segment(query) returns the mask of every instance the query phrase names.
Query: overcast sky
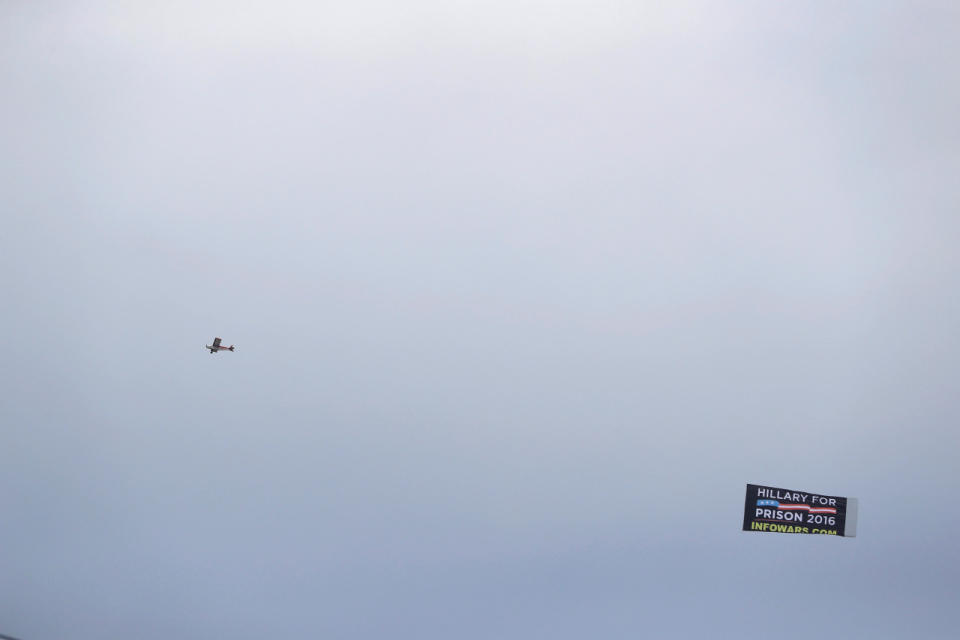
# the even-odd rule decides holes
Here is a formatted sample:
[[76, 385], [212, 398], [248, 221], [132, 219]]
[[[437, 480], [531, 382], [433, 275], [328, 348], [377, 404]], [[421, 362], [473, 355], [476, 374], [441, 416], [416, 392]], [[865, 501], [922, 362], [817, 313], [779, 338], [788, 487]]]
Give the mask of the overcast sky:
[[[481, 640], [774, 637], [954, 638], [959, 594], [960, 414], [960, 10], [953, 1], [672, 2], [540, 0], [317, 2], [5, 2], [0, 9], [0, 632], [28, 640], [328, 638]], [[861, 498], [856, 539], [740, 532], [747, 482]], [[211, 355], [203, 349], [217, 335], [237, 352]]]

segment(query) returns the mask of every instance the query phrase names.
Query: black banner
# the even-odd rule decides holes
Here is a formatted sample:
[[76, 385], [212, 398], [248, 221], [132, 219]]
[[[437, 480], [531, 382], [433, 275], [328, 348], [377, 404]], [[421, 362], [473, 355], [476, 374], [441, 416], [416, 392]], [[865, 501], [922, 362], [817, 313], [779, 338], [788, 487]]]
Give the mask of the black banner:
[[747, 483], [743, 524], [743, 531], [829, 535], [852, 537], [856, 536], [857, 499], [757, 485]]

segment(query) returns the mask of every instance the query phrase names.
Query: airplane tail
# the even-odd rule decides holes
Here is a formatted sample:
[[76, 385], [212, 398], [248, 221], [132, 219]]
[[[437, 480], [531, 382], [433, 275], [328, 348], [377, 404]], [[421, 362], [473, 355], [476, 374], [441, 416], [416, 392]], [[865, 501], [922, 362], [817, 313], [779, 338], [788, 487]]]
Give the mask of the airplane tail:
[[232, 352], [234, 351], [234, 347], [232, 344], [228, 349]]

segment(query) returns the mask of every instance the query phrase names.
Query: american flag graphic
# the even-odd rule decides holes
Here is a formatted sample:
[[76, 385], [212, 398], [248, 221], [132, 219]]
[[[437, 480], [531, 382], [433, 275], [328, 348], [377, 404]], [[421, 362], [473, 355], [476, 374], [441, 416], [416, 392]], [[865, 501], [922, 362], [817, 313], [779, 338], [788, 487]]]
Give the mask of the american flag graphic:
[[802, 511], [806, 511], [810, 513], [836, 514], [838, 510], [834, 507], [817, 507], [805, 504], [783, 504], [775, 500], [765, 499], [758, 499], [757, 506], [773, 507], [781, 510]]

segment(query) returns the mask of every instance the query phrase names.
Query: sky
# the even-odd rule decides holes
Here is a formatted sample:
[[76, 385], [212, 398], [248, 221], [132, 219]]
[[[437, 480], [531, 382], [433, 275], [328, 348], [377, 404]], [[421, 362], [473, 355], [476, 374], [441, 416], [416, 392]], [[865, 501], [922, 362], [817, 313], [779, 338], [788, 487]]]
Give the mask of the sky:
[[[0, 292], [0, 633], [27, 640], [259, 638], [460, 638], [464, 640], [779, 637], [953, 638], [960, 587], [958, 429], [960, 386], [960, 194], [960, 10], [952, 1], [636, 2], [554, 0], [279, 2], [6, 2], [0, 3]], [[860, 498], [857, 538], [741, 532], [746, 483]], [[237, 351], [212, 355], [203, 349], [216, 335]]]

